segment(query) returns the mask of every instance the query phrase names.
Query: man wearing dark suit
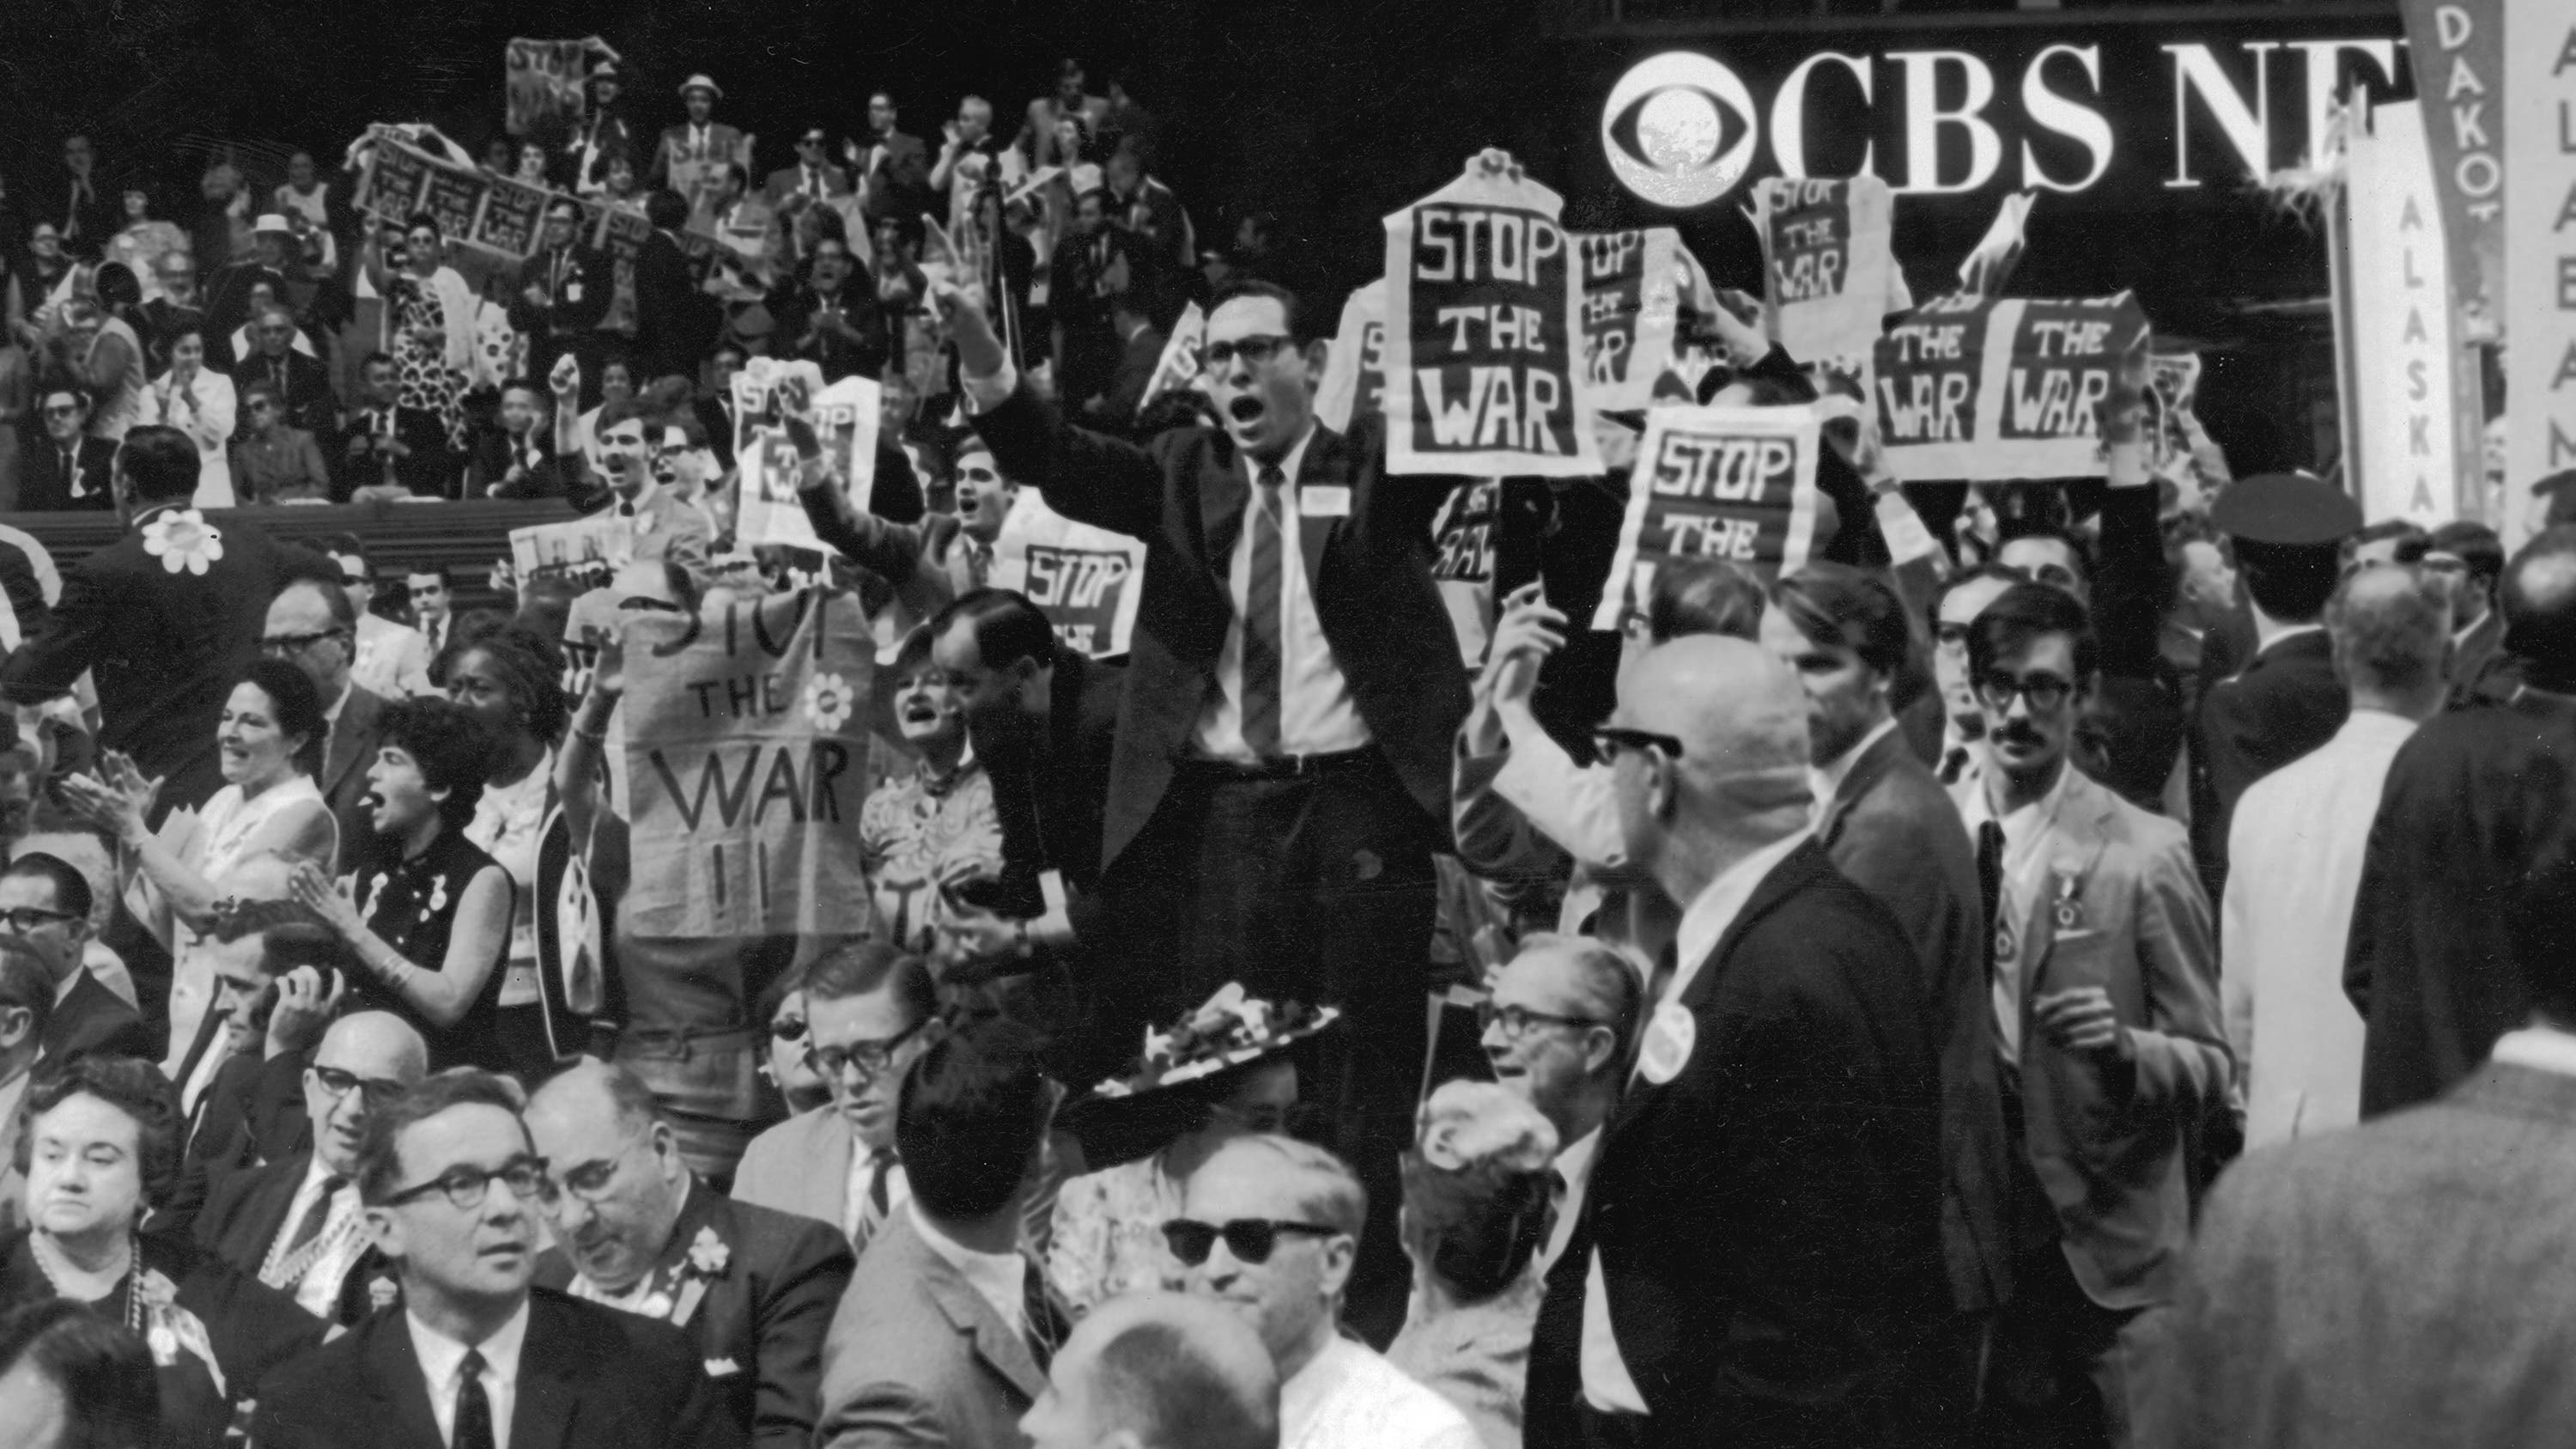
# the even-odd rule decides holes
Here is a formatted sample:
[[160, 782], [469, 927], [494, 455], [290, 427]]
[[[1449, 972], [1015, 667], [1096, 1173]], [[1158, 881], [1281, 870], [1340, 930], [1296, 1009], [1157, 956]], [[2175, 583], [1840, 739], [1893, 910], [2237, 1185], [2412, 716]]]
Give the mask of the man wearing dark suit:
[[16, 857], [0, 875], [0, 932], [33, 955], [46, 969], [54, 995], [41, 1037], [44, 1057], [56, 1061], [90, 1053], [152, 1057], [148, 1027], [136, 1008], [119, 997], [88, 970], [83, 962], [92, 932], [93, 892], [80, 871], [54, 855], [32, 850]]
[[654, 230], [640, 248], [634, 267], [636, 330], [633, 357], [640, 384], [673, 375], [694, 379], [702, 356], [714, 340], [715, 305], [700, 292], [676, 232], [687, 220], [686, 204], [674, 193], [656, 190], [647, 197], [647, 216]]
[[528, 376], [541, 379], [550, 373], [557, 358], [568, 352], [581, 359], [584, 379], [594, 379], [599, 371], [595, 331], [613, 299], [614, 280], [611, 262], [603, 252], [579, 242], [580, 207], [568, 198], [557, 198], [546, 207], [542, 248], [520, 266], [508, 308], [511, 325], [529, 338]]
[[1579, 1386], [1587, 1439], [1649, 1446], [1915, 1444], [1935, 1414], [1913, 1389], [1951, 1311], [1941, 1243], [1942, 1133], [1939, 1067], [1919, 960], [1887, 911], [1841, 875], [1812, 839], [1806, 708], [1797, 680], [1753, 643], [1700, 635], [1659, 645], [1622, 674], [1613, 722], [1599, 731], [1632, 859], [1683, 907], [1670, 974], [1655, 993], [1641, 1036], [1635, 1080], [1604, 1131], [1583, 1207], [1594, 1249], [1580, 1288]]
[[297, 328], [291, 312], [279, 305], [264, 309], [250, 321], [252, 351], [228, 370], [238, 390], [260, 380], [275, 386], [284, 402], [286, 424], [321, 438], [329, 434], [335, 422], [337, 405], [325, 364], [294, 349]]
[[[2011, 1184], [1997, 1077], [1994, 1016], [1985, 965], [1987, 941], [1975, 850], [1954, 806], [1899, 732], [1888, 696], [1907, 662], [1913, 642], [1905, 605], [1885, 579], [1845, 565], [1819, 562], [1780, 579], [1761, 624], [1761, 643], [1797, 674], [1808, 695], [1810, 742], [1821, 808], [1815, 834], [1839, 871], [1888, 909], [1913, 946], [1932, 1011], [1930, 1034], [1940, 1056], [1943, 1120], [1943, 1242], [1954, 1306], [1973, 1321], [2010, 1296], [2005, 1216]], [[1951, 1383], [1963, 1411], [1973, 1400], [1973, 1384], [1965, 1374]]]
[[2328, 742], [2350, 712], [2348, 695], [2336, 674], [2320, 616], [2340, 576], [2339, 544], [2360, 527], [2360, 511], [2347, 494], [2306, 474], [2268, 474], [2242, 480], [2228, 489], [2211, 512], [2212, 525], [2234, 537], [2235, 556], [2256, 629], [2257, 649], [2241, 670], [2204, 690], [2192, 739], [2192, 839], [2205, 890], [2211, 900], [2223, 898], [2228, 834], [2236, 801], [2255, 780]]
[[2422, 566], [2445, 579], [2452, 593], [2454, 618], [2453, 648], [2449, 668], [2452, 707], [2463, 708], [2475, 701], [2501, 702], [2510, 698], [2516, 683], [2512, 655], [2503, 648], [2504, 626], [2498, 595], [2505, 560], [2498, 534], [2484, 524], [2460, 519], [2434, 530]]
[[336, 437], [326, 448], [326, 462], [334, 469], [336, 502], [447, 496], [454, 472], [443, 425], [432, 411], [399, 405], [399, 371], [392, 357], [377, 352], [360, 364], [361, 396]]
[[338, 853], [333, 873], [347, 874], [374, 835], [367, 774], [383, 743], [382, 715], [387, 702], [354, 682], [351, 674], [356, 650], [356, 611], [346, 588], [312, 580], [299, 580], [279, 590], [267, 613], [261, 644], [263, 652], [295, 663], [313, 682], [325, 708], [326, 739], [320, 772], [314, 777], [338, 827]]
[[823, 1418], [813, 1440], [818, 1449], [853, 1449], [896, 1444], [1011, 1445], [1023, 1442], [1016, 1423], [1046, 1389], [1048, 1360], [1065, 1333], [1065, 1318], [1046, 1288], [1044, 1270], [1020, 1250], [1021, 1217], [1041, 1181], [1053, 1095], [1029, 1029], [1007, 1019], [987, 1017], [933, 1043], [908, 1072], [897, 1115], [896, 1142], [910, 1180], [911, 1196], [872, 1241], [834, 1315], [824, 1349]]
[[2170, 1300], [2190, 1225], [2191, 1142], [2228, 1105], [2234, 1069], [2219, 1020], [2214, 930], [2181, 827], [2131, 804], [2075, 768], [2069, 756], [2078, 717], [2098, 666], [2083, 607], [2057, 587], [2023, 583], [1998, 596], [1968, 627], [1968, 666], [1989, 723], [1985, 769], [1955, 795], [1995, 879], [1992, 974], [1997, 1043], [2005, 1061], [2005, 1119], [2014, 1136], [2013, 1297], [1997, 1323], [1982, 1442], [2010, 1445], [2123, 1442], [2133, 1372], [2123, 1332], [2145, 1311]]
[[1121, 340], [1118, 361], [1094, 413], [1108, 426], [1132, 428], [1159, 367], [1169, 339], [1152, 324], [1143, 290], [1133, 286], [1113, 299], [1112, 324]]
[[826, 236], [815, 244], [805, 283], [775, 305], [776, 330], [773, 337], [780, 354], [816, 362], [828, 384], [853, 375], [876, 376], [884, 367], [887, 355], [887, 336], [872, 288], [858, 277], [848, 244]]
[[1430, 852], [1446, 840], [1450, 743], [1467, 711], [1467, 689], [1452, 628], [1430, 573], [1428, 526], [1449, 488], [1442, 480], [1386, 477], [1381, 424], [1368, 421], [1348, 439], [1315, 424], [1312, 405], [1322, 357], [1287, 291], [1260, 283], [1218, 296], [1207, 329], [1210, 376], [1224, 429], [1176, 428], [1143, 447], [1073, 427], [1017, 380], [980, 306], [941, 292], [982, 436], [1005, 476], [1037, 489], [1063, 515], [1144, 540], [1148, 552], [1110, 783], [1101, 859], [1127, 971], [1120, 998], [1140, 1021], [1168, 1020], [1232, 978], [1259, 996], [1342, 1003], [1348, 1029], [1322, 1041], [1314, 1097], [1340, 1104], [1335, 1145], [1366, 1177], [1374, 1213], [1352, 1299], [1369, 1315], [1408, 1274], [1394, 1232], [1395, 1158], [1409, 1138], [1425, 1031], [1421, 992], [1434, 902]]
[[466, 497], [520, 499], [566, 497], [569, 491], [568, 471], [552, 450], [554, 427], [543, 384], [526, 377], [514, 377], [502, 383], [499, 426], [485, 430], [473, 440], [467, 471]]
[[767, 1449], [803, 1449], [813, 1441], [825, 1333], [855, 1264], [848, 1242], [822, 1222], [729, 1200], [696, 1179], [680, 1156], [676, 1138], [644, 1084], [622, 1068], [586, 1059], [550, 1081], [533, 1097], [527, 1115], [530, 1133], [561, 1188], [549, 1210], [556, 1243], [539, 1263], [537, 1283], [592, 1301], [670, 1322], [690, 1337], [731, 1416], [752, 1444]]
[[911, 220], [929, 212], [933, 200], [929, 181], [930, 159], [924, 141], [897, 129], [897, 108], [890, 93], [882, 90], [870, 94], [868, 105], [870, 137], [866, 148], [852, 156], [864, 214], [872, 220], [889, 217]]
[[116, 443], [87, 434], [90, 409], [86, 395], [66, 386], [45, 389], [38, 400], [45, 433], [41, 440], [31, 440], [25, 450], [24, 476], [15, 506], [22, 511], [105, 511], [113, 507], [111, 482]]
[[2527, 1024], [2496, 1039], [2481, 1065], [2427, 1106], [2251, 1154], [2220, 1179], [2204, 1210], [2174, 1305], [2150, 1342], [2148, 1391], [2141, 1395], [2139, 1443], [2161, 1449], [2268, 1449], [2268, 1445], [2387, 1449], [2432, 1443], [2533, 1444], [2555, 1441], [2576, 1411], [2576, 1384], [2562, 1369], [2570, 1313], [2561, 1296], [2537, 1289], [2576, 1249], [2566, 1204], [2576, 1192], [2576, 889], [2576, 824], [2563, 770], [2544, 788], [2529, 788], [2531, 843], [2522, 874], [2501, 879], [2481, 907], [2497, 921], [2498, 969], [2533, 1006]]
[[2495, 903], [2529, 870], [2576, 766], [2576, 561], [2576, 530], [2561, 525], [2534, 538], [2505, 569], [2501, 589], [2506, 638], [2523, 682], [2511, 702], [2449, 711], [2427, 722], [2401, 746], [2390, 767], [2367, 844], [2346, 953], [2344, 988], [2365, 1021], [2360, 1110], [2365, 1119], [2434, 1099], [2475, 1070], [2499, 1035], [2524, 1021], [2531, 1010]]
[[402, 1306], [380, 1309], [341, 1337], [275, 1370], [259, 1385], [251, 1441], [270, 1449], [335, 1449], [359, 1443], [398, 1449], [626, 1449], [630, 1446], [737, 1446], [743, 1435], [724, 1412], [694, 1347], [670, 1326], [530, 1287], [540, 1241], [534, 1203], [547, 1189], [546, 1170], [518, 1117], [516, 1085], [471, 1068], [430, 1076], [403, 1098], [375, 1110], [359, 1152], [357, 1184], [371, 1238], [398, 1277]]
[[827, 158], [827, 133], [817, 125], [802, 132], [795, 144], [798, 163], [769, 173], [762, 190], [773, 206], [784, 208], [795, 202], [815, 206], [853, 192], [849, 174]]
[[326, 557], [272, 539], [236, 517], [216, 526], [190, 521], [199, 464], [195, 442], [174, 428], [138, 427], [129, 433], [119, 452], [113, 489], [131, 525], [124, 535], [69, 570], [59, 602], [43, 628], [0, 663], [0, 694], [19, 704], [38, 704], [68, 690], [84, 670], [94, 674], [102, 717], [99, 746], [131, 755], [146, 776], [164, 780], [155, 808], [202, 804], [222, 785], [216, 746], [217, 720], [235, 678], [254, 653], [270, 597], [293, 577], [337, 578], [338, 570]]
[[190, 1228], [197, 1243], [270, 1287], [291, 1294], [305, 1311], [328, 1323], [350, 1326], [373, 1312], [371, 1284], [389, 1266], [371, 1249], [357, 1186], [360, 1149], [369, 1115], [416, 1085], [427, 1072], [426, 1046], [416, 1031], [390, 1012], [366, 1011], [344, 1016], [328, 1029], [302, 1074], [301, 1088], [309, 1120], [319, 1129], [304, 1149], [214, 1181]]

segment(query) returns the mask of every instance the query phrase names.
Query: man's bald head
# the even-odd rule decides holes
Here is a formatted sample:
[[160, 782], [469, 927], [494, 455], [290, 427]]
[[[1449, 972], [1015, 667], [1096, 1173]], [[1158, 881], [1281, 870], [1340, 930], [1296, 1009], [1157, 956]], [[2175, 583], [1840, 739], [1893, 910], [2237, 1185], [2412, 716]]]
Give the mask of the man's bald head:
[[1626, 847], [1676, 899], [1688, 900], [1732, 863], [1793, 833], [1806, 823], [1812, 797], [1806, 697], [1792, 671], [1754, 642], [1702, 634], [1675, 639], [1647, 651], [1619, 676], [1617, 708], [1603, 738], [1611, 746], [1614, 787]]
[[417, 1030], [399, 1017], [386, 1011], [360, 1011], [341, 1017], [326, 1030], [316, 1050], [314, 1060], [365, 1077], [394, 1081], [413, 1086], [428, 1072], [426, 1043]]
[[1236, 1316], [1206, 1301], [1169, 1293], [1146, 1293], [1110, 1300], [1079, 1324], [1053, 1362], [1048, 1390], [1022, 1423], [1037, 1449], [1054, 1449], [1059, 1444], [1128, 1444], [1140, 1449], [1275, 1449], [1279, 1441], [1279, 1385], [1271, 1357], [1254, 1332]]
[[648, 1088], [630, 1070], [585, 1055], [552, 1077], [531, 1095], [527, 1115], [532, 1119], [541, 1114], [561, 1114], [578, 1118], [595, 1118], [610, 1122], [626, 1132], [642, 1134], [660, 1120], [659, 1109]]
[[304, 1099], [317, 1156], [325, 1167], [344, 1176], [354, 1176], [369, 1117], [416, 1086], [427, 1074], [427, 1049], [421, 1034], [398, 1016], [382, 1011], [359, 1011], [340, 1018], [326, 1030], [303, 1077]]
[[2525, 665], [2525, 678], [2531, 685], [2558, 692], [2576, 692], [2576, 525], [2560, 525], [2534, 536], [2508, 564], [2502, 582], [2502, 605], [2506, 623], [2505, 648]]

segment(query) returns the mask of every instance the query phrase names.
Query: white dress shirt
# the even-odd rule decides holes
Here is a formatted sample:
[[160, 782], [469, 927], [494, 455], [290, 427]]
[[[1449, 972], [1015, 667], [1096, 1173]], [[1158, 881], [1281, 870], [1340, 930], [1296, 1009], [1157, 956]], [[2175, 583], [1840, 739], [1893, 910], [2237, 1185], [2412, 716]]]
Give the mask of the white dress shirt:
[[931, 1251], [957, 1269], [1014, 1333], [1026, 1338], [1029, 1333], [1025, 1296], [1029, 1259], [1017, 1252], [997, 1254], [971, 1249], [954, 1241], [932, 1225], [909, 1199], [902, 1209]]
[[[1279, 732], [1281, 752], [1291, 755], [1333, 753], [1361, 748], [1371, 741], [1318, 618], [1303, 562], [1299, 470], [1318, 427], [1313, 423], [1278, 465], [1285, 482], [1277, 491], [1282, 535], [1279, 636], [1282, 667]], [[1257, 466], [1248, 456], [1239, 459], [1247, 490], [1243, 526], [1229, 557], [1227, 587], [1233, 613], [1217, 663], [1218, 688], [1202, 712], [1195, 736], [1199, 751], [1208, 757], [1249, 762], [1256, 758], [1242, 731], [1244, 624], [1251, 594], [1253, 512], [1258, 505]]]
[[[842, 1229], [845, 1237], [855, 1240], [867, 1210], [866, 1203], [873, 1182], [875, 1166], [872, 1148], [853, 1140], [850, 1168], [844, 1186]], [[908, 1176], [898, 1159], [889, 1167], [886, 1186], [888, 1220], [897, 1211], [905, 1208], [910, 1199]]]
[[325, 1223], [314, 1241], [319, 1246], [293, 1283], [281, 1281], [278, 1275], [286, 1266], [291, 1237], [321, 1194], [330, 1170], [318, 1156], [313, 1158], [263, 1262], [260, 1280], [271, 1287], [289, 1288], [301, 1308], [327, 1321], [332, 1317], [343, 1283], [368, 1244], [361, 1230], [362, 1208], [355, 1179], [345, 1180], [334, 1193]]
[[[2016, 808], [2000, 820], [2005, 842], [2001, 865], [1991, 997], [1997, 1021], [1997, 1047], [2005, 1059], [2017, 1065], [2020, 1060], [2022, 950], [2031, 908], [2045, 888], [2046, 841], [2054, 829], [2074, 766], [2066, 761], [2048, 791], [2039, 799]], [[1962, 794], [1962, 819], [1973, 841], [1981, 825], [1995, 819], [1987, 781]]]
[[1338, 1336], [1280, 1387], [1279, 1449], [1484, 1449], [1475, 1429], [1457, 1408], [1395, 1367], [1366, 1346]]
[[1556, 1201], [1556, 1215], [1546, 1242], [1542, 1245], [1535, 1271], [1544, 1278], [1567, 1248], [1585, 1199], [1589, 1174], [1604, 1128], [1596, 1127], [1557, 1154], [1550, 1166], [1561, 1194]]
[[[1676, 971], [1656, 1004], [1655, 1012], [1677, 1004], [1762, 881], [1790, 854], [1809, 839], [1809, 832], [1800, 830], [1739, 860], [1704, 887], [1685, 911], [1676, 931]], [[1589, 1261], [1583, 1305], [1580, 1351], [1581, 1383], [1586, 1400], [1598, 1410], [1643, 1415], [1649, 1410], [1622, 1357], [1612, 1328], [1602, 1257], [1596, 1245]], [[1632, 1079], [1631, 1091], [1652, 1089], [1638, 1087]], [[1587, 1180], [1591, 1164], [1584, 1163]]]
[[2327, 744], [2256, 781], [2244, 794], [2233, 817], [2229, 841], [2230, 870], [2221, 913], [2222, 1000], [2227, 1033], [2242, 1073], [2248, 1149], [2357, 1123], [2365, 1026], [2342, 989], [2345, 952], [2369, 835], [2393, 756], [2417, 728], [2416, 722], [2377, 709], [2356, 709]]
[[485, 1362], [480, 1377], [491, 1410], [495, 1449], [510, 1449], [516, 1383], [529, 1317], [529, 1305], [524, 1301], [504, 1324], [480, 1344], [469, 1345], [442, 1335], [409, 1310], [405, 1314], [414, 1347], [426, 1384], [428, 1397], [443, 1443], [454, 1444], [456, 1399], [462, 1385], [462, 1362], [469, 1349], [480, 1350]]
[[2507, 1032], [2499, 1038], [2491, 1052], [2491, 1059], [2497, 1063], [2561, 1075], [2576, 1076], [2576, 1035], [2536, 1025]]

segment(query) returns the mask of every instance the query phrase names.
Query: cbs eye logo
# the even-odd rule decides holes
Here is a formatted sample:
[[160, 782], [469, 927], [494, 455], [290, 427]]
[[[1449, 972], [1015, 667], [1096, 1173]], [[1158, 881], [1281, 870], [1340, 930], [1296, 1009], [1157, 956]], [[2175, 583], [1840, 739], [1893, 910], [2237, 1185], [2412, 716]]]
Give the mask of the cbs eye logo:
[[1669, 208], [1697, 207], [1721, 197], [1740, 181], [1751, 164], [1759, 138], [1754, 102], [1744, 83], [1722, 63], [1694, 52], [1668, 52], [1640, 62], [1619, 79], [1605, 103], [1601, 125], [1602, 144], [1611, 168], [1620, 181], [1640, 197]]

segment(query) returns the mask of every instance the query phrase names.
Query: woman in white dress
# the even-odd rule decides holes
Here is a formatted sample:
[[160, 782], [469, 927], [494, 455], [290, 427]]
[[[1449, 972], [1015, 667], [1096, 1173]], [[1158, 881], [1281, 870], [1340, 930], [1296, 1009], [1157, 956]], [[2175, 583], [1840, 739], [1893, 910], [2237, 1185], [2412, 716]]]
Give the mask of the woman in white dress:
[[[171, 952], [175, 965], [169, 1005], [170, 1049], [165, 1069], [175, 1071], [197, 1038], [215, 991], [211, 933], [237, 870], [264, 857], [287, 867], [306, 860], [328, 869], [336, 854], [336, 825], [312, 776], [328, 729], [317, 690], [300, 668], [284, 660], [264, 657], [246, 665], [226, 703], [216, 730], [224, 785], [198, 813], [174, 810], [157, 833], [146, 822], [159, 782], [145, 778], [129, 757], [111, 752], [101, 758], [98, 777], [74, 775], [63, 781], [66, 800], [85, 822], [117, 844], [128, 906]], [[271, 896], [285, 897], [282, 870]]]
[[228, 447], [235, 428], [239, 398], [229, 376], [205, 367], [205, 339], [201, 327], [188, 326], [169, 339], [168, 367], [143, 390], [139, 422], [177, 427], [196, 443], [200, 460], [199, 485], [192, 501], [197, 508], [229, 508], [236, 505]]

